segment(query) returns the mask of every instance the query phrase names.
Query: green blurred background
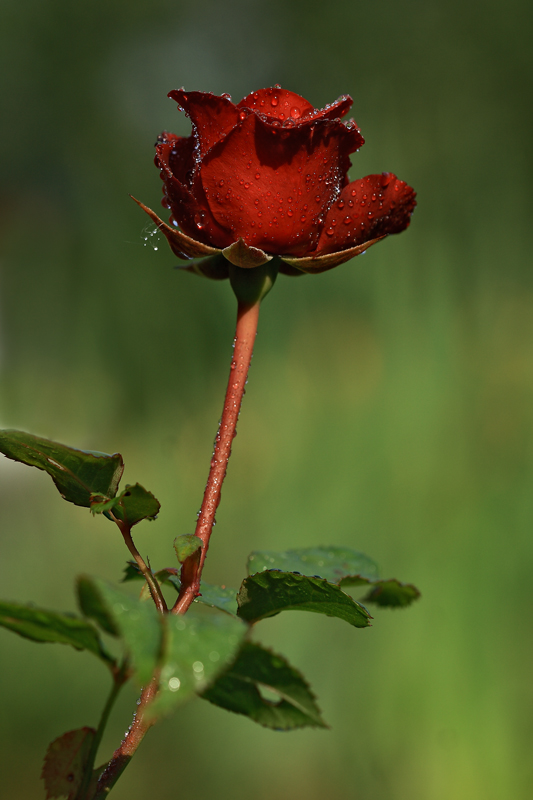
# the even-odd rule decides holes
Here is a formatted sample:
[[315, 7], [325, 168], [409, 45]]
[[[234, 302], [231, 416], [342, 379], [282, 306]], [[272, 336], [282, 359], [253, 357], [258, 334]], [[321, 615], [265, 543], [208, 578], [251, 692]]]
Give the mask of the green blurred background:
[[[238, 586], [249, 550], [338, 543], [366, 551], [380, 562], [383, 574], [417, 583], [423, 601], [405, 612], [377, 611], [373, 628], [360, 632], [337, 620], [288, 613], [261, 625], [259, 638], [287, 655], [310, 679], [332, 730], [274, 733], [198, 700], [152, 730], [112, 796], [120, 799], [317, 800], [330, 796], [361, 800], [512, 800], [531, 797], [533, 726], [531, 577], [533, 497], [533, 277], [531, 269], [531, 5], [520, 0], [478, 2], [245, 0], [92, 0], [3, 0], [0, 8], [1, 128], [0, 425], [21, 428], [84, 448], [124, 453], [127, 480], [147, 485], [163, 502], [160, 518], [139, 527], [136, 542], [156, 568], [173, 563], [172, 537], [192, 531], [204, 484], [230, 357], [235, 305], [229, 287], [177, 272], [166, 242], [157, 241], [128, 192], [160, 211], [160, 181], [152, 161], [154, 136], [164, 128], [186, 135], [190, 126], [165, 94], [179, 86], [241, 96], [277, 82], [321, 106], [348, 92], [367, 143], [353, 159], [352, 177], [389, 170], [417, 188], [419, 203], [410, 229], [344, 266], [318, 277], [281, 278], [264, 305], [249, 385], [205, 578]], [[108, 522], [61, 501], [47, 476], [3, 459], [0, 463], [2, 597], [74, 610], [72, 576], [83, 571], [118, 580], [127, 551]], [[71, 728], [95, 723], [108, 686], [107, 672], [89, 656], [58, 646], [39, 646], [0, 630], [1, 796], [14, 800], [45, 797], [38, 773], [47, 742]], [[128, 725], [136, 694], [126, 689], [110, 725], [101, 756], [109, 755]]]

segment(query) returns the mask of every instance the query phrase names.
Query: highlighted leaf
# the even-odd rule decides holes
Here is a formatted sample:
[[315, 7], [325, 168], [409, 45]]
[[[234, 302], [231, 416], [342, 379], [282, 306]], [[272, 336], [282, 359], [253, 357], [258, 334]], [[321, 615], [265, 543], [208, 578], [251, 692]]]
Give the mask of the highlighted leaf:
[[85, 615], [94, 619], [105, 631], [121, 638], [130, 654], [139, 683], [146, 683], [151, 677], [157, 665], [161, 651], [163, 634], [163, 617], [159, 615], [152, 604], [146, 603], [99, 579], [82, 576], [78, 581], [78, 596], [81, 609]]
[[127, 485], [124, 491], [119, 495], [110, 499], [99, 501], [101, 496], [97, 494], [92, 497], [91, 508], [93, 513], [103, 513], [111, 511], [115, 517], [125, 522], [131, 527], [145, 519], [154, 520], [160, 510], [160, 504], [153, 494], [137, 483], [133, 485]]
[[0, 434], [0, 451], [10, 459], [41, 469], [49, 474], [64, 499], [79, 506], [90, 507], [92, 494], [98, 494], [107, 497], [113, 497], [116, 493], [124, 467], [122, 456], [118, 453], [111, 455], [89, 451], [78, 450], [22, 431], [12, 430], [2, 430]]
[[74, 800], [80, 787], [84, 770], [96, 731], [88, 726], [80, 729], [67, 732], [55, 740], [49, 746], [45, 758], [41, 776], [45, 784], [47, 799], [65, 797], [69, 800]]
[[240, 620], [227, 614], [209, 613], [202, 613], [199, 609], [191, 608], [186, 615], [167, 615], [165, 644], [161, 662], [160, 687], [159, 693], [149, 712], [154, 716], [168, 712], [177, 705], [187, 700], [195, 694], [203, 691], [235, 657], [247, 631], [247, 626]]
[[0, 626], [17, 633], [23, 637], [39, 643], [52, 642], [68, 644], [78, 650], [87, 650], [94, 654], [109, 665], [115, 664], [114, 659], [106, 652], [94, 627], [86, 621], [72, 614], [49, 611], [32, 606], [0, 601]]
[[342, 619], [357, 627], [368, 627], [371, 616], [365, 608], [336, 586], [321, 578], [315, 578], [289, 572], [270, 570], [252, 575], [244, 580], [237, 596], [238, 607], [238, 615], [249, 622], [254, 622], [277, 614], [285, 610], [298, 610], [314, 612]]
[[[254, 721], [266, 727], [278, 730], [287, 730], [305, 727], [328, 727], [323, 720], [313, 694], [300, 673], [296, 670], [282, 657], [254, 643], [245, 643], [234, 663], [201, 695], [214, 704], [231, 711], [247, 716]], [[265, 689], [273, 699], [265, 698]]]

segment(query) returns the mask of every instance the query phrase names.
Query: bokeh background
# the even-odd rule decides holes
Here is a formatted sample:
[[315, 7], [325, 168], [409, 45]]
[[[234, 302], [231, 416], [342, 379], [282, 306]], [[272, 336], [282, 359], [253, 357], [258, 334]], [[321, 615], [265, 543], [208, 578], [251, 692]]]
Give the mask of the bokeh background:
[[[353, 546], [377, 558], [385, 575], [417, 583], [424, 599], [408, 611], [377, 611], [373, 628], [362, 631], [320, 616], [289, 613], [262, 624], [257, 636], [286, 655], [310, 679], [332, 730], [274, 733], [198, 700], [152, 730], [112, 796], [120, 799], [318, 800], [328, 796], [364, 800], [515, 800], [531, 797], [533, 730], [532, 634], [533, 498], [533, 283], [531, 249], [532, 7], [521, 0], [502, 2], [363, 0], [172, 0], [4, 0], [0, 6], [1, 122], [0, 422], [87, 449], [124, 453], [128, 481], [140, 481], [163, 502], [159, 520], [137, 528], [137, 544], [156, 567], [173, 564], [172, 537], [192, 531], [203, 488], [231, 352], [235, 305], [229, 287], [173, 270], [176, 261], [127, 193], [160, 210], [160, 182], [152, 161], [154, 136], [164, 128], [186, 135], [190, 126], [165, 94], [179, 86], [241, 96], [277, 82], [321, 106], [348, 92], [367, 143], [353, 159], [352, 177], [391, 170], [417, 188], [419, 203], [409, 230], [328, 274], [280, 280], [264, 305], [250, 380], [205, 578], [237, 587], [249, 551], [325, 543]], [[127, 552], [108, 521], [62, 502], [46, 475], [2, 459], [0, 466], [1, 596], [64, 610], [75, 609], [72, 576], [85, 571], [118, 581]], [[72, 728], [95, 724], [108, 687], [107, 671], [88, 655], [59, 646], [38, 646], [0, 630], [0, 769], [3, 796], [18, 800], [45, 797], [38, 775], [48, 741]], [[102, 760], [113, 749], [129, 723], [136, 694], [128, 688], [118, 705], [102, 748]]]

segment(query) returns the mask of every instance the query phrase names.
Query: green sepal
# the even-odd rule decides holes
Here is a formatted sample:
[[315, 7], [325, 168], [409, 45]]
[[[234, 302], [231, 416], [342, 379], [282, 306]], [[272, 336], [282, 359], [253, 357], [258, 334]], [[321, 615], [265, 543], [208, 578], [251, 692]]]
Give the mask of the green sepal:
[[366, 609], [335, 585], [321, 578], [309, 577], [294, 573], [275, 570], [269, 570], [249, 576], [243, 582], [237, 596], [238, 616], [252, 623], [275, 615], [286, 610], [298, 610], [314, 612], [342, 619], [352, 625], [361, 628], [369, 626], [369, 621], [372, 617]]
[[107, 498], [115, 496], [124, 467], [122, 456], [118, 453], [111, 455], [94, 451], [82, 451], [22, 431], [12, 430], [1, 430], [0, 435], [0, 452], [15, 461], [39, 468], [50, 475], [63, 498], [69, 502], [82, 507], [91, 507], [91, 495], [98, 494]]
[[152, 604], [145, 603], [110, 584], [100, 579], [81, 576], [77, 582], [79, 604], [83, 613], [97, 622], [103, 630], [121, 639], [130, 655], [133, 663], [133, 667], [139, 683], [143, 684], [149, 681], [158, 663], [162, 647], [163, 633], [163, 616], [158, 613]]
[[[286, 659], [257, 644], [246, 642], [239, 652], [235, 661], [202, 696], [210, 702], [227, 710], [244, 715], [265, 727], [277, 730], [287, 730], [305, 727], [328, 727], [323, 720], [313, 694], [301, 674], [288, 664]], [[273, 699], [263, 697], [265, 690], [269, 692]]]
[[0, 601], [0, 626], [10, 630], [29, 640], [41, 643], [57, 643], [68, 644], [78, 650], [86, 650], [94, 654], [109, 666], [114, 666], [115, 660], [105, 649], [95, 628], [85, 620], [73, 614], [54, 612], [28, 605]]

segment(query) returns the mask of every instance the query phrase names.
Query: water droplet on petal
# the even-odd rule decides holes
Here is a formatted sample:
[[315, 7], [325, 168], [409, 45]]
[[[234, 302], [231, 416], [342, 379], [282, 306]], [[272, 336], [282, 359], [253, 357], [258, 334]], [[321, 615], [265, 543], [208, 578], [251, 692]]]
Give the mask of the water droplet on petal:
[[256, 180], [257, 179], [260, 179], [260, 174], [258, 171], [255, 175]]
[[300, 118], [301, 114], [300, 110], [298, 108], [294, 107], [292, 108], [291, 109], [290, 114], [293, 119], [297, 119]]
[[350, 216], [346, 216], [344, 220], [344, 224], [349, 224], [351, 222], [352, 218]]
[[275, 96], [274, 95], [271, 99], [271, 104], [274, 108], [275, 107], [278, 105], [278, 98]]
[[391, 181], [393, 176], [392, 173], [387, 172], [383, 172], [381, 176], [381, 185], [384, 187], [388, 186]]
[[239, 118], [242, 122], [246, 117], [247, 115], [245, 111], [243, 110], [241, 110], [239, 114]]
[[326, 230], [326, 235], [331, 236], [335, 235], [334, 234], [334, 229], [331, 227]]

